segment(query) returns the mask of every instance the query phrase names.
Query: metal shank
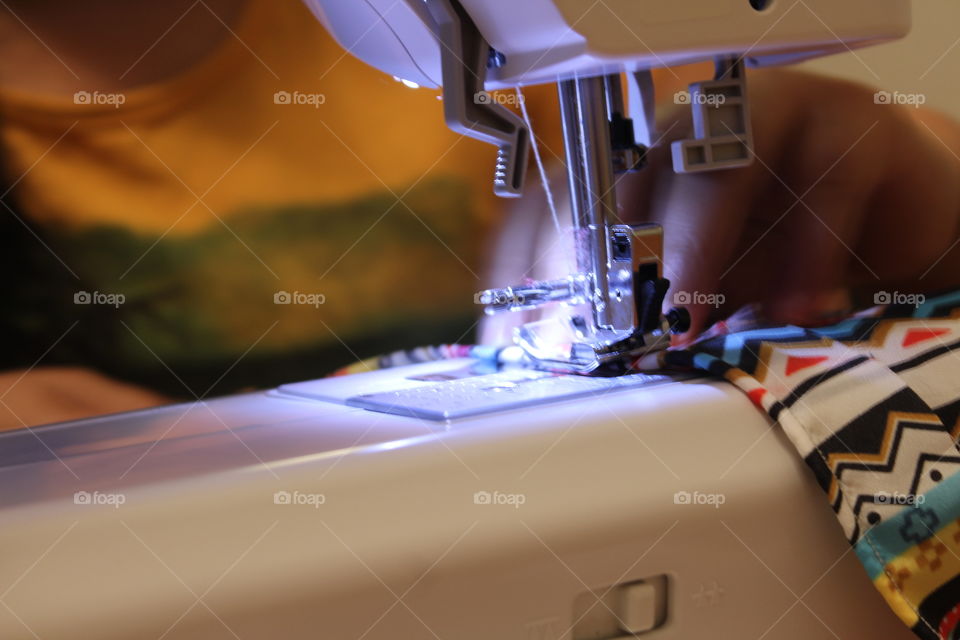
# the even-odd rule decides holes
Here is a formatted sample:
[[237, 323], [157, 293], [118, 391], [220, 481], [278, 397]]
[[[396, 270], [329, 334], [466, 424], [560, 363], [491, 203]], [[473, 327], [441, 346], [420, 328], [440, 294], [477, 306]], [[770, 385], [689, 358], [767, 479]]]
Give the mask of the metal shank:
[[592, 276], [592, 304], [597, 328], [616, 330], [631, 330], [633, 318], [619, 312], [618, 305], [611, 298], [608, 275], [609, 265], [607, 229], [607, 220], [615, 219], [617, 208], [609, 127], [607, 115], [607, 95], [604, 76], [560, 81], [559, 86], [560, 104], [573, 217], [578, 268], [581, 272]]

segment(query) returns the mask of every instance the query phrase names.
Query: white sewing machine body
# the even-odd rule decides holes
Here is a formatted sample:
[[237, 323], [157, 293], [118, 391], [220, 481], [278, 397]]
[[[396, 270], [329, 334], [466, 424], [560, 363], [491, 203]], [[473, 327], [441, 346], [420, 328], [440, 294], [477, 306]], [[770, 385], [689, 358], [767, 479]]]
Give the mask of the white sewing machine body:
[[[490, 89], [555, 82], [562, 78], [676, 65], [711, 59], [719, 55], [745, 53], [753, 64], [777, 64], [848, 50], [902, 37], [910, 27], [910, 0], [710, 0], [667, 2], [652, 0], [605, 0], [599, 3], [576, 0], [459, 0], [491, 47], [505, 55], [505, 64], [490, 71], [486, 87]], [[347, 3], [336, 0], [304, 0], [348, 52], [378, 69], [425, 87], [441, 87], [441, 48], [429, 26], [429, 14], [425, 0], [359, 0]]]
[[[54, 640], [172, 638], [370, 638], [544, 639], [619, 638], [612, 616], [660, 625], [649, 637], [782, 638], [910, 638], [867, 579], [841, 534], [827, 502], [790, 443], [738, 390], [721, 382], [667, 379], [605, 393], [444, 422], [375, 412], [316, 397], [343, 397], [377, 390], [433, 385], [470, 362], [454, 360], [296, 385], [264, 392], [7, 433], [0, 437], [0, 601], [0, 637]], [[622, 603], [615, 588], [600, 603], [587, 592], [644, 580], [648, 584]]]

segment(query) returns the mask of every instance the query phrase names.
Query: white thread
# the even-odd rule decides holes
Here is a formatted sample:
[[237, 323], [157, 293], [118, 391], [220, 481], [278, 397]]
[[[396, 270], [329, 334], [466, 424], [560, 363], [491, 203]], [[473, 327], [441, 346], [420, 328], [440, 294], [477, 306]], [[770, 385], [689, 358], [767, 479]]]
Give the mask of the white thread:
[[553, 222], [558, 233], [562, 233], [562, 229], [553, 195], [550, 186], [547, 174], [539, 150], [537, 142], [521, 88], [518, 86], [516, 90], [518, 101], [523, 118], [528, 128], [530, 143], [533, 152], [540, 176], [542, 185]]

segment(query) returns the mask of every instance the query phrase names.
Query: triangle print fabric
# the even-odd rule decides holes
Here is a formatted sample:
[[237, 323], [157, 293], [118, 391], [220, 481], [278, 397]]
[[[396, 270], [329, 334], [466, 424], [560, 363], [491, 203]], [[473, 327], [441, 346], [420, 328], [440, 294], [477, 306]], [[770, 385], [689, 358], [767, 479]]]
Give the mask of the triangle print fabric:
[[690, 349], [664, 352], [660, 357], [662, 366], [700, 369], [729, 380], [780, 425], [814, 474], [836, 514], [843, 531], [874, 584], [897, 615], [922, 639], [960, 639], [960, 454], [956, 445], [960, 431], [960, 291], [927, 300], [922, 305], [880, 307], [827, 328], [808, 329], [790, 326], [736, 331], [736, 319], [717, 325]]

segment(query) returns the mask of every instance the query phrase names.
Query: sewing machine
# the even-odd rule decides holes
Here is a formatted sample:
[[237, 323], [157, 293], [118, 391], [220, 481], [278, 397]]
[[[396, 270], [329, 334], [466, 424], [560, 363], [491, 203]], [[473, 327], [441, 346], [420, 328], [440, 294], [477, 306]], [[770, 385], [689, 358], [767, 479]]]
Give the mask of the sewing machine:
[[717, 75], [689, 89], [695, 136], [673, 147], [676, 171], [732, 170], [751, 161], [745, 65], [777, 64], [897, 38], [910, 26], [907, 0], [698, 0], [691, 2], [544, 0], [307, 0], [320, 19], [351, 53], [412, 85], [442, 88], [448, 125], [497, 145], [493, 188], [507, 198], [522, 193], [532, 135], [524, 119], [488, 98], [490, 89], [559, 81], [571, 199], [573, 272], [553, 280], [492, 288], [478, 295], [491, 313], [550, 306], [562, 313], [518, 329], [515, 366], [500, 369], [478, 358], [458, 358], [285, 386], [276, 390], [0, 434], [0, 638], [406, 638], [606, 640], [628, 638], [911, 638], [870, 584], [841, 534], [831, 509], [792, 446], [740, 392], [722, 382], [657, 374], [621, 374], [626, 363], [660, 348], [684, 323], [683, 309], [662, 311], [667, 285], [660, 271], [660, 228], [618, 223], [614, 172], [639, 169], [654, 138], [651, 67], [715, 59]]

